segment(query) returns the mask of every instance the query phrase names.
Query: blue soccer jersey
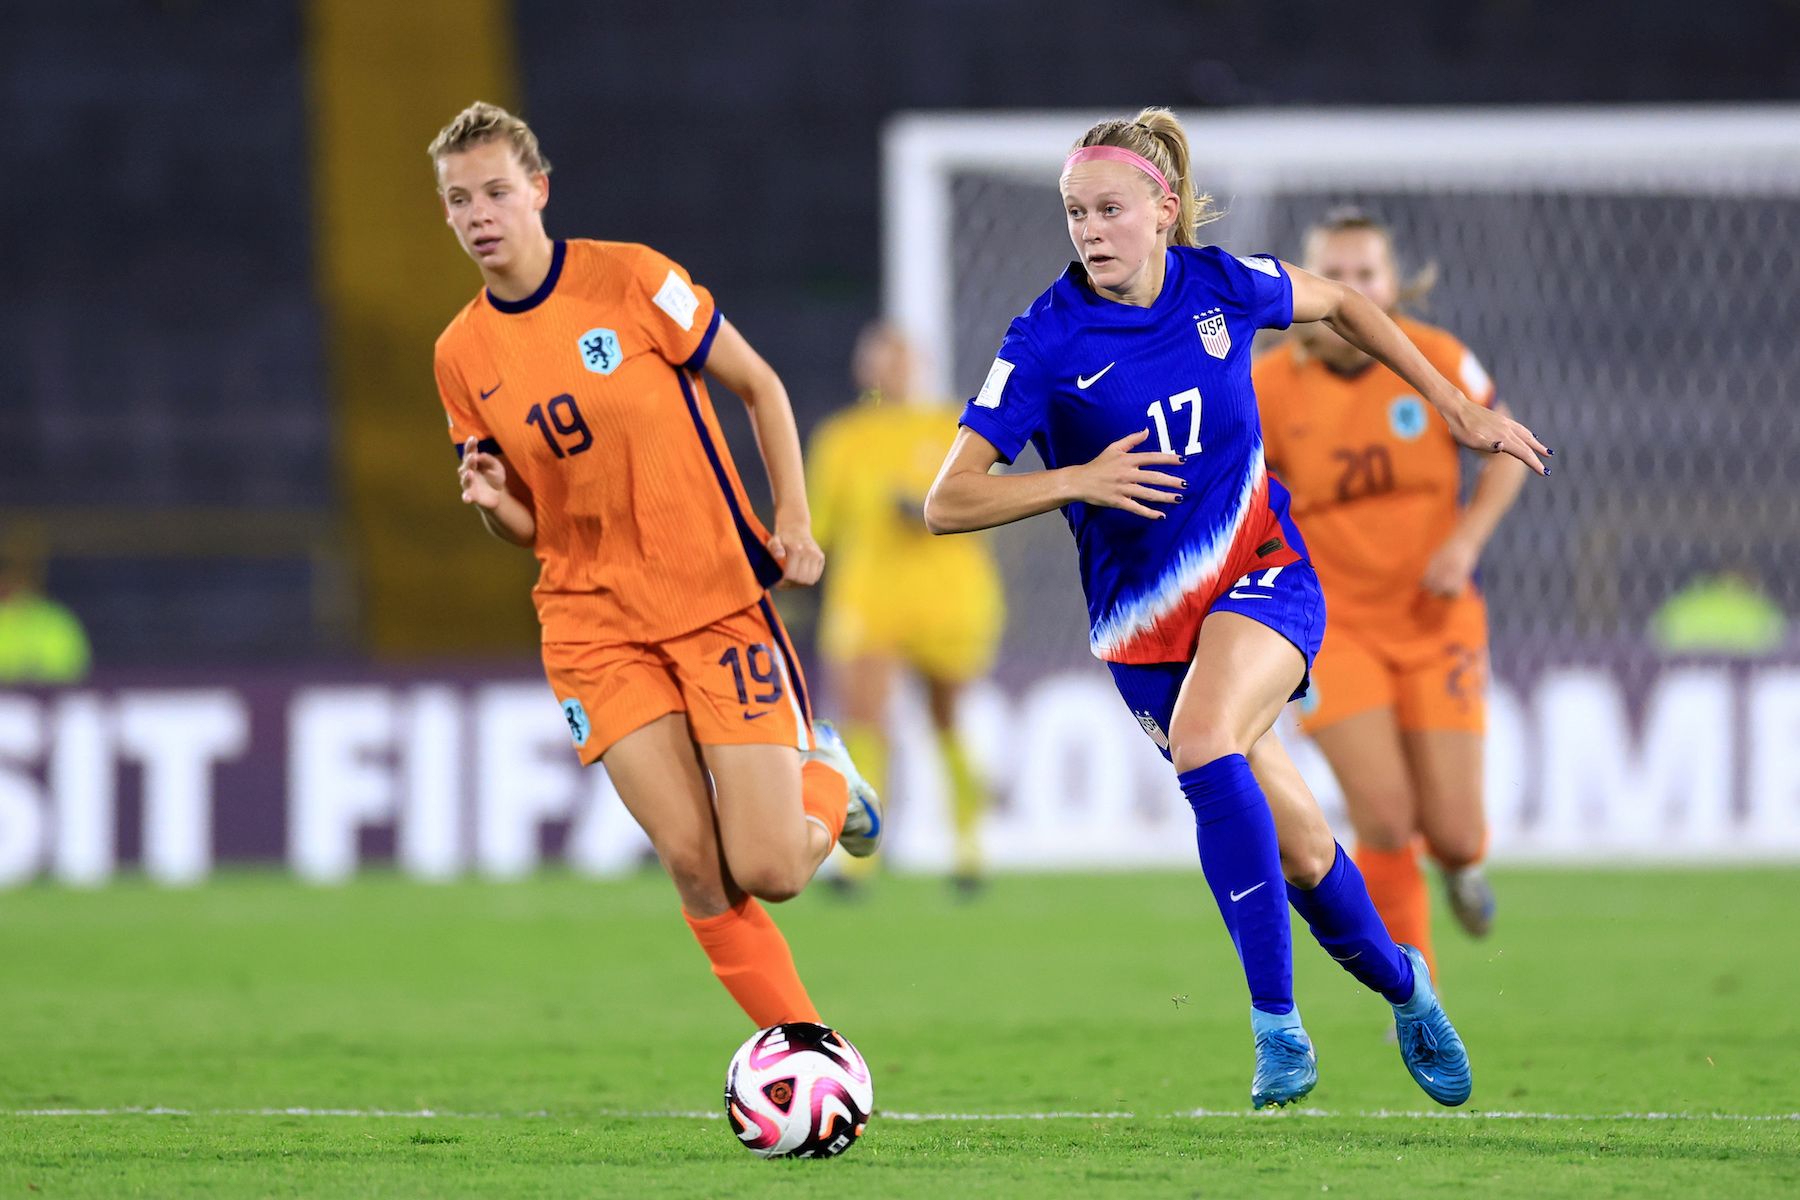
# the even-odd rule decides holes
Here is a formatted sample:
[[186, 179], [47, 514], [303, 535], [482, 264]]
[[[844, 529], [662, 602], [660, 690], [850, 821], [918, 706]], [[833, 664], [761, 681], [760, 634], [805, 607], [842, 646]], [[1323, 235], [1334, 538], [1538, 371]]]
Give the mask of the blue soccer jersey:
[[1155, 506], [1167, 515], [1158, 521], [1117, 509], [1073, 503], [1062, 509], [1077, 542], [1094, 654], [1114, 664], [1185, 662], [1192, 658], [1201, 621], [1232, 584], [1248, 573], [1299, 561], [1306, 549], [1287, 514], [1287, 492], [1266, 471], [1259, 417], [1251, 380], [1252, 340], [1258, 329], [1288, 327], [1293, 313], [1292, 281], [1274, 257], [1236, 257], [1217, 247], [1168, 249], [1164, 288], [1148, 309], [1118, 303], [1095, 294], [1078, 262], [1013, 322], [979, 394], [966, 405], [961, 423], [988, 440], [1009, 463], [1029, 441], [1050, 468], [1087, 463], [1118, 439], [1147, 428], [1150, 436], [1138, 448], [1184, 454], [1184, 464], [1163, 469], [1187, 481], [1183, 503]]

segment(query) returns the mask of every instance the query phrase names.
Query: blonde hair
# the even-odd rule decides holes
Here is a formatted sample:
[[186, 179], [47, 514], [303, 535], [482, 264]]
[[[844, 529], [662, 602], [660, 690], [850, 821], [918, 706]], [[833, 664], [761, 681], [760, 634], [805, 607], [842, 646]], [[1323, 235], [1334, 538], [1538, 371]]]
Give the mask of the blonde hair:
[[466, 151], [493, 141], [503, 139], [509, 142], [515, 156], [528, 175], [548, 174], [552, 168], [550, 161], [543, 155], [536, 136], [525, 122], [499, 106], [483, 101], [477, 101], [463, 110], [433, 138], [426, 151], [435, 166], [445, 156]]
[[1121, 147], [1149, 160], [1162, 172], [1180, 206], [1177, 222], [1168, 233], [1172, 245], [1198, 246], [1197, 228], [1223, 216], [1223, 212], [1215, 208], [1211, 194], [1197, 193], [1191, 174], [1191, 159], [1188, 139], [1178, 119], [1167, 107], [1146, 107], [1131, 120], [1109, 120], [1098, 123], [1086, 132], [1073, 149], [1103, 146]]
[[[1399, 259], [1392, 231], [1387, 224], [1361, 208], [1354, 206], [1342, 206], [1328, 211], [1307, 230], [1306, 237], [1309, 254], [1313, 239], [1344, 232], [1373, 232], [1384, 240], [1397, 277], [1400, 273]], [[1400, 278], [1395, 305], [1396, 311], [1423, 302], [1438, 283], [1440, 271], [1435, 261], [1424, 264], [1410, 279]]]

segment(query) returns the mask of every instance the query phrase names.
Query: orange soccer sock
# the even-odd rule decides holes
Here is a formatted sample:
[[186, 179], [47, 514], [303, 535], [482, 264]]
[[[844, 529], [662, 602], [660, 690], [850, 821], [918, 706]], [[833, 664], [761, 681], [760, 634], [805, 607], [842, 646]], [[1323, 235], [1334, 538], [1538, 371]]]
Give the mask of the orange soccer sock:
[[802, 763], [802, 802], [806, 816], [816, 820], [824, 827], [835, 845], [842, 832], [846, 820], [849, 795], [847, 782], [842, 774], [821, 761], [809, 760]]
[[1371, 899], [1394, 941], [1414, 945], [1422, 952], [1435, 980], [1437, 968], [1430, 932], [1430, 908], [1427, 888], [1415, 847], [1387, 851], [1358, 846], [1354, 859], [1363, 874]]
[[765, 909], [751, 896], [742, 902], [715, 917], [697, 918], [683, 910], [683, 916], [711, 962], [713, 972], [759, 1029], [791, 1021], [821, 1022], [799, 977], [787, 941]]

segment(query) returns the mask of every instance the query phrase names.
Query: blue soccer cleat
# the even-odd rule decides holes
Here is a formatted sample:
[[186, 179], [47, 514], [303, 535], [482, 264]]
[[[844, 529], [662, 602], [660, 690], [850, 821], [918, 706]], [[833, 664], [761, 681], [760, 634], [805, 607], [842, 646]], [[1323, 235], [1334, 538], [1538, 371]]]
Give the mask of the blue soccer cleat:
[[846, 817], [838, 842], [845, 852], [855, 857], [863, 858], [875, 854], [885, 831], [881, 803], [875, 790], [859, 773], [841, 736], [829, 721], [815, 720], [812, 725], [815, 749], [805, 752], [804, 758], [822, 762], [843, 776], [848, 786], [849, 796]]
[[1467, 1051], [1434, 992], [1428, 968], [1420, 951], [1409, 945], [1399, 947], [1412, 963], [1415, 971], [1415, 991], [1407, 1003], [1394, 1005], [1397, 1038], [1402, 1058], [1411, 1076], [1430, 1097], [1442, 1105], [1453, 1107], [1466, 1102], [1472, 1091], [1472, 1073]]
[[1252, 1008], [1252, 1025], [1255, 1038], [1256, 1067], [1251, 1094], [1253, 1108], [1278, 1107], [1299, 1101], [1312, 1091], [1318, 1080], [1316, 1053], [1295, 1009], [1287, 1014], [1271, 1014]]

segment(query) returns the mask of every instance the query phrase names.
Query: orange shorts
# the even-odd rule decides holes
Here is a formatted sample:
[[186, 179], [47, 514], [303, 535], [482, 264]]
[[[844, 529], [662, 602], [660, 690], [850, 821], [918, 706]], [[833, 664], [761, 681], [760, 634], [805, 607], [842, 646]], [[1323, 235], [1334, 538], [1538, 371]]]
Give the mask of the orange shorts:
[[624, 736], [665, 715], [685, 712], [694, 740], [703, 745], [766, 744], [811, 748], [811, 714], [805, 682], [785, 629], [767, 596], [751, 606], [692, 632], [660, 643], [545, 643], [542, 648], [547, 678], [561, 708], [581, 762], [591, 765]]
[[1312, 688], [1299, 705], [1301, 727], [1310, 733], [1364, 712], [1392, 707], [1401, 730], [1484, 732], [1488, 660], [1486, 607], [1479, 593], [1457, 599], [1425, 601], [1402, 621], [1332, 621], [1311, 672]]

